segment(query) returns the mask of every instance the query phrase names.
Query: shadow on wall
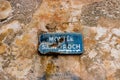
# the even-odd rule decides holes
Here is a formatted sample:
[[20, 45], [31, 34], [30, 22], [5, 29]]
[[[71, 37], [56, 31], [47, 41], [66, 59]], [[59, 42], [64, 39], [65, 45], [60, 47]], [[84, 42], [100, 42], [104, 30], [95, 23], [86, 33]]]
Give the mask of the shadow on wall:
[[48, 75], [46, 73], [41, 77], [40, 77], [36, 80], [45, 80], [49, 79], [54, 80], [81, 80], [80, 77], [79, 77], [74, 74], [70, 72], [66, 72], [64, 73], [55, 73]]

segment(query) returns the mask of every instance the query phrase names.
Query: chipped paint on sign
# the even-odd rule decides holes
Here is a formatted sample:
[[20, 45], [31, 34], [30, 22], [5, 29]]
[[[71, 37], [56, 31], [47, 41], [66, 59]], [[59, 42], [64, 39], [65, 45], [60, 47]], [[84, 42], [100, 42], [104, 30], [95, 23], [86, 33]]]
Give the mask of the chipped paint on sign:
[[83, 52], [83, 48], [82, 35], [79, 33], [47, 33], [40, 35], [40, 40], [39, 38], [40, 43], [39, 48], [40, 53], [45, 54], [49, 53], [53, 53], [68, 54], [81, 54]]

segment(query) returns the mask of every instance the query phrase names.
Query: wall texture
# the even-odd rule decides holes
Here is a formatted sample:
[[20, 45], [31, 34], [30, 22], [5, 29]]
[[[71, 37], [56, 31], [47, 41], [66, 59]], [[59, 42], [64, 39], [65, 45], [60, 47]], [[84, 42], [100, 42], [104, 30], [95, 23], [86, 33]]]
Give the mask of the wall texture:
[[[120, 80], [120, 0], [0, 0], [0, 80]], [[38, 49], [38, 40], [39, 34], [46, 32], [73, 32], [82, 33], [84, 40], [84, 53], [81, 55], [69, 55], [65, 56], [61, 55], [57, 56], [54, 55], [50, 56], [43, 56], [39, 54]]]

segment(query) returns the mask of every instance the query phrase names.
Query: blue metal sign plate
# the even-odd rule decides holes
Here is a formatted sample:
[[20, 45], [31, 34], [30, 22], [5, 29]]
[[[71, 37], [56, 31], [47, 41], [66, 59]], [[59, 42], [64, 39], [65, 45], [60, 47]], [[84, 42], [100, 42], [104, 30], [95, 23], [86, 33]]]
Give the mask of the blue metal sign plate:
[[40, 44], [39, 47], [38, 51], [39, 50], [41, 54], [47, 54], [51, 53], [62, 54], [81, 54], [83, 51], [83, 46], [82, 35], [79, 33], [43, 33], [45, 34], [41, 34], [39, 40]]

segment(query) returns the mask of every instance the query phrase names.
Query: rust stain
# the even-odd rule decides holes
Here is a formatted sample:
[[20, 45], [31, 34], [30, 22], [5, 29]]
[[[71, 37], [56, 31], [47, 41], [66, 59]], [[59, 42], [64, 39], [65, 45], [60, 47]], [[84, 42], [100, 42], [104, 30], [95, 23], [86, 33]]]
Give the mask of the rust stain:
[[55, 71], [55, 66], [53, 62], [51, 62], [46, 65], [46, 70], [47, 76], [48, 76]]
[[120, 43], [120, 39], [117, 39], [116, 41], [119, 45]]
[[68, 29], [68, 24], [59, 24], [58, 27], [58, 29], [62, 31], [66, 31], [67, 27]]
[[0, 46], [0, 54], [3, 54], [6, 50], [6, 46], [3, 44], [1, 45]]
[[115, 80], [113, 74], [112, 74], [108, 76], [107, 76], [106, 80]]
[[97, 42], [93, 39], [85, 38], [84, 41], [85, 48], [88, 49], [95, 45], [96, 43]]
[[17, 39], [16, 42], [17, 45], [23, 45], [27, 44], [30, 38], [30, 35], [26, 34], [21, 38], [23, 39]]
[[0, 36], [0, 42], [8, 35], [13, 32], [14, 32], [13, 29], [10, 29], [6, 30], [6, 31], [1, 33]]

